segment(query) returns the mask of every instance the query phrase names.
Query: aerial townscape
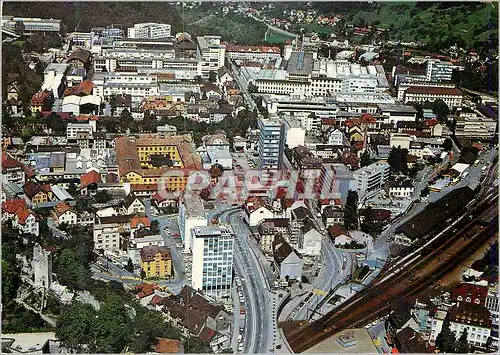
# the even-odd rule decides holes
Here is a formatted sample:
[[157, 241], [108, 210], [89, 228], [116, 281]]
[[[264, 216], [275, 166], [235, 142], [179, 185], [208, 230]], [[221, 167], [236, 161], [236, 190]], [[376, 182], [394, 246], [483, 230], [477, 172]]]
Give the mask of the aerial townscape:
[[498, 2], [245, 2], [241, 1], [129, 2], [4, 2], [2, 6], [2, 236], [1, 255], [2, 353], [368, 353], [498, 353], [499, 296], [498, 287]]

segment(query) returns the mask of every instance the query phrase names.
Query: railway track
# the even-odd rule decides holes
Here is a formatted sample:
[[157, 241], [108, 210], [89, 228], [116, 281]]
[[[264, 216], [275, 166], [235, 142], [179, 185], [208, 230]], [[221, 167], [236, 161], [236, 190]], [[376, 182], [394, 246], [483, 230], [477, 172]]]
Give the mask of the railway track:
[[[429, 254], [420, 256], [417, 261], [407, 265], [409, 269], [395, 273], [392, 277], [380, 283], [381, 277], [379, 277], [369, 286], [350, 299], [348, 303], [329, 313], [317, 321], [289, 331], [286, 335], [290, 346], [294, 352], [302, 352], [345, 329], [363, 326], [388, 313], [390, 309], [390, 301], [399, 298], [409, 298], [416, 295], [456, 268], [480, 246], [486, 242], [496, 231], [498, 219], [497, 203], [498, 192], [485, 201], [478, 203], [472, 213], [473, 219], [460, 225], [460, 231], [451, 234], [446, 233], [430, 245]], [[488, 227], [481, 229], [475, 234], [464, 237], [473, 224], [481, 220], [485, 220], [485, 216], [488, 221]]]

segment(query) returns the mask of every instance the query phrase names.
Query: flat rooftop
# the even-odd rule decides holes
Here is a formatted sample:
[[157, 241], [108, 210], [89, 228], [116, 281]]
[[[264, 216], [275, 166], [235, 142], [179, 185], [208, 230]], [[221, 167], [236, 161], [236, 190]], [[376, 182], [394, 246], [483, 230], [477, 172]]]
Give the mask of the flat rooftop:
[[[343, 353], [354, 353], [377, 354], [377, 350], [368, 332], [365, 328], [361, 328], [357, 329], [352, 329], [346, 330], [334, 336], [329, 338], [322, 342], [305, 351], [305, 353], [328, 353], [332, 354]], [[340, 344], [339, 340], [341, 336], [348, 333], [353, 331], [355, 339], [352, 343], [354, 345], [345, 347]]]
[[210, 225], [212, 226], [203, 226], [195, 227], [192, 229], [195, 235], [195, 237], [201, 238], [214, 237], [219, 237], [223, 235], [227, 235], [227, 233], [229, 233], [233, 234], [232, 228], [229, 226], [214, 226]]
[[39, 333], [24, 333], [6, 334], [2, 334], [2, 344], [8, 340], [13, 339], [14, 341], [10, 344], [10, 348], [18, 351], [23, 353], [34, 352], [38, 350], [41, 350], [48, 340], [56, 340], [55, 332], [41, 332]]

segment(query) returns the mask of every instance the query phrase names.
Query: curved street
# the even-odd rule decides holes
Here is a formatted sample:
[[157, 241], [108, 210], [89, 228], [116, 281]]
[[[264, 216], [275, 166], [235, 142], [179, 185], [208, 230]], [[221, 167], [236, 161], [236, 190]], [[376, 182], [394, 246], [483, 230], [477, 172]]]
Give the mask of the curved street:
[[247, 239], [249, 234], [248, 228], [244, 224], [240, 218], [241, 210], [236, 210], [223, 212], [219, 217], [220, 223], [229, 223], [233, 228], [236, 236], [234, 253], [235, 259], [235, 271], [241, 278], [247, 306], [247, 313], [245, 331], [243, 337], [244, 353], [266, 353], [273, 349], [269, 347], [270, 332], [274, 332], [273, 312], [270, 308], [270, 293], [268, 288], [261, 268], [258, 261], [251, 250]]

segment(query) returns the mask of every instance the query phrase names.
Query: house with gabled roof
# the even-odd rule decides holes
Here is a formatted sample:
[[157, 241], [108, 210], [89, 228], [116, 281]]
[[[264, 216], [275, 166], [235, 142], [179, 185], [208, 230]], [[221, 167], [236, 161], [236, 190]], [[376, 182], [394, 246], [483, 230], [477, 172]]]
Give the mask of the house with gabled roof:
[[36, 182], [28, 181], [23, 185], [23, 190], [25, 194], [31, 201], [35, 205], [42, 203], [53, 201], [54, 198], [52, 190], [50, 185], [46, 184], [42, 185]]
[[124, 209], [124, 213], [127, 214], [132, 214], [137, 213], [144, 214], [145, 212], [145, 206], [144, 202], [133, 193], [129, 193], [125, 198], [123, 207]]
[[279, 272], [280, 279], [284, 280], [286, 279], [291, 280], [295, 279], [300, 280], [302, 275], [302, 259], [300, 255], [286, 242], [284, 238], [280, 236], [276, 236], [273, 242], [273, 249], [274, 263], [275, 267]]
[[78, 189], [82, 195], [94, 195], [96, 194], [98, 189], [98, 184], [102, 183], [101, 175], [95, 170], [91, 170], [81, 176], [80, 179], [80, 185]]
[[62, 203], [58, 203], [55, 207], [55, 218], [54, 218], [57, 224], [60, 225], [64, 223], [68, 225], [77, 225], [78, 215], [76, 211], [72, 209], [72, 207], [65, 202], [60, 202]]
[[29, 209], [24, 199], [13, 199], [5, 201], [2, 205], [2, 221], [12, 220], [12, 228], [19, 230], [23, 233], [28, 234], [39, 235], [39, 222], [37, 217], [34, 212]]
[[222, 343], [218, 340], [230, 333], [230, 326], [232, 319], [232, 315], [226, 311], [224, 307], [220, 305], [216, 305], [201, 293], [186, 285], [177, 295], [164, 298], [162, 310], [165, 314], [167, 320], [173, 325], [181, 330], [185, 336], [194, 335], [201, 341], [210, 342], [211, 346], [222, 348], [227, 344]]

